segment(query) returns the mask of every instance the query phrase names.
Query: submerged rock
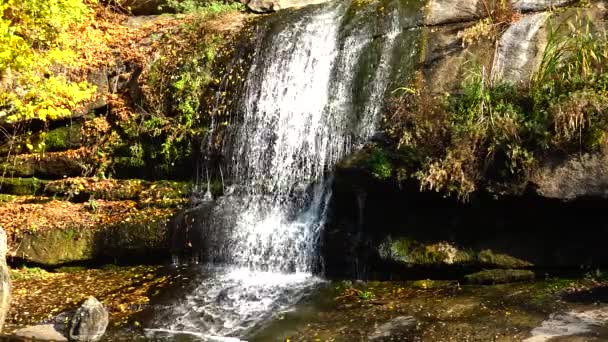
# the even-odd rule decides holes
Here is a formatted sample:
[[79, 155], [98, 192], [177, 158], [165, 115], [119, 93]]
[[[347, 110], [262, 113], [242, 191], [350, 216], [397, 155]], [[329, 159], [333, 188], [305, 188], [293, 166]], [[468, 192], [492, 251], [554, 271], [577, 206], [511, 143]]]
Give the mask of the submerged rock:
[[69, 334], [70, 340], [77, 341], [98, 341], [104, 334], [109, 322], [109, 316], [107, 311], [97, 299], [93, 297], [89, 297], [77, 310], [72, 319], [70, 326]]
[[381, 340], [385, 338], [399, 338], [399, 340], [407, 340], [407, 336], [415, 329], [417, 323], [415, 318], [411, 316], [399, 316], [379, 326], [375, 329], [373, 333], [368, 336], [368, 340], [372, 341]]
[[500, 269], [496, 269], [492, 270], [486, 270], [467, 275], [465, 276], [465, 280], [467, 283], [476, 284], [486, 285], [491, 284], [499, 284], [515, 282], [526, 281], [530, 281], [534, 280], [535, 275], [532, 271], [528, 270]]
[[55, 327], [51, 324], [46, 324], [44, 325], [39, 325], [27, 327], [18, 330], [14, 332], [12, 336], [16, 339], [34, 340], [41, 341], [54, 341], [59, 342], [64, 341], [68, 341], [68, 339], [55, 329]]

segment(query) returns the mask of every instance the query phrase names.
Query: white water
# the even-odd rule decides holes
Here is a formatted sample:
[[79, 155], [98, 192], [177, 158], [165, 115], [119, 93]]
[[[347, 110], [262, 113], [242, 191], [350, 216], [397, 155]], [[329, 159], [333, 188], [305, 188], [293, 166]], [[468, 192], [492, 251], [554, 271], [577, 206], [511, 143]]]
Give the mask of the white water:
[[351, 29], [341, 45], [340, 28], [348, 3], [332, 3], [312, 9], [265, 36], [259, 44], [249, 72], [240, 108], [242, 122], [234, 132], [230, 164], [227, 168], [239, 190], [217, 203], [230, 208], [217, 213], [234, 213], [233, 224], [211, 231], [222, 233], [221, 241], [213, 246], [218, 250], [202, 252], [226, 261], [231, 266], [223, 268], [212, 267], [194, 290], [162, 311], [149, 335], [183, 334], [200, 339], [212, 340], [221, 337], [244, 337], [273, 314], [288, 309], [304, 297], [321, 279], [311, 274], [319, 262], [318, 242], [330, 196], [330, 181], [327, 176], [338, 161], [351, 151], [354, 141], [364, 141], [373, 134], [389, 79], [392, 47], [400, 30], [397, 11], [388, 15], [391, 20], [381, 42], [375, 69], [369, 72], [369, 83], [365, 84], [367, 96], [357, 108], [352, 104], [356, 85], [353, 77], [360, 63], [359, 57], [369, 46], [376, 29], [369, 26]]

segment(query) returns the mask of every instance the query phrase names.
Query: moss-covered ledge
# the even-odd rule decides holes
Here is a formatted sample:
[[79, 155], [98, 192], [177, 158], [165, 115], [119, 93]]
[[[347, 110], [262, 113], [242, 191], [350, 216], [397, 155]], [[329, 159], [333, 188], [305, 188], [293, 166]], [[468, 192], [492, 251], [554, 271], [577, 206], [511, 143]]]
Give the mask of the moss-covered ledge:
[[74, 203], [37, 197], [18, 197], [12, 201], [0, 203], [0, 225], [8, 231], [10, 248], [9, 257], [14, 261], [50, 266], [81, 262], [100, 262], [104, 261], [121, 262], [152, 261], [169, 256], [167, 222], [180, 205], [165, 206], [164, 201], [152, 201], [142, 206], [133, 201], [115, 201], [93, 200], [86, 203]]

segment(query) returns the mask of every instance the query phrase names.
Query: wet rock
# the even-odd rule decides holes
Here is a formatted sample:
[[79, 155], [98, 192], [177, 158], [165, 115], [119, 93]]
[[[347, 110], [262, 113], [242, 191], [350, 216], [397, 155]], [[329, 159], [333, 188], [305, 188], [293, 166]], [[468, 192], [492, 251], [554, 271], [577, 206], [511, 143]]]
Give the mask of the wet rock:
[[108, 313], [101, 303], [95, 297], [89, 297], [75, 313], [70, 323], [69, 339], [73, 341], [99, 341], [104, 334], [109, 322]]
[[54, 326], [50, 324], [40, 325], [26, 327], [18, 330], [13, 333], [13, 337], [18, 340], [23, 339], [27, 340], [48, 341], [54, 341], [58, 342], [65, 341], [69, 341], [66, 337], [56, 330]]
[[467, 275], [465, 277], [465, 282], [472, 284], [488, 285], [493, 284], [499, 284], [534, 280], [535, 275], [532, 271], [526, 270], [500, 269], [496, 269], [492, 270], [486, 270]]
[[[575, 311], [556, 313], [551, 314], [547, 320], [543, 321], [541, 326], [534, 328], [531, 332], [532, 336], [524, 340], [524, 342], [562, 341], [561, 337], [566, 341], [579, 341], [575, 336], [581, 336], [580, 341], [596, 341], [595, 339], [591, 339], [588, 337], [601, 334], [601, 330], [605, 330], [605, 325], [608, 319], [608, 306], [603, 306], [599, 308], [586, 311]], [[603, 340], [598, 338], [597, 341]]]
[[328, 2], [328, 0], [251, 0], [249, 1], [241, 1], [252, 11], [258, 13], [263, 13], [274, 12], [283, 9], [296, 7], [300, 7]]
[[399, 316], [379, 326], [368, 336], [368, 340], [373, 341], [382, 340], [386, 338], [398, 338], [402, 341], [406, 340], [416, 328], [417, 322], [415, 318], [411, 316]]
[[4, 230], [0, 226], [0, 330], [1, 332], [9, 308], [11, 295], [11, 283], [9, 270], [8, 266], [6, 262], [7, 250], [8, 252], [7, 236]]

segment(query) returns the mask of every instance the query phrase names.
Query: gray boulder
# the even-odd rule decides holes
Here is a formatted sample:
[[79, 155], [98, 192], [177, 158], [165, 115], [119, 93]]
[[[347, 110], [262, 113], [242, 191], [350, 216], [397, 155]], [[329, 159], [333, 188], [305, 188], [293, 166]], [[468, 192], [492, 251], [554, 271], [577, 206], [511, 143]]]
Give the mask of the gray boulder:
[[16, 339], [21, 339], [41, 341], [55, 341], [59, 342], [64, 341], [68, 341], [66, 337], [56, 330], [52, 324], [48, 324], [44, 325], [39, 325], [27, 327], [18, 330], [14, 332], [12, 336]]
[[98, 341], [104, 334], [109, 323], [108, 312], [98, 300], [93, 297], [89, 297], [77, 310], [70, 323], [69, 337], [71, 341]]
[[6, 262], [6, 256], [8, 249], [7, 236], [4, 230], [0, 226], [0, 331], [1, 331], [10, 305], [11, 291], [11, 286], [10, 275], [8, 266]]

